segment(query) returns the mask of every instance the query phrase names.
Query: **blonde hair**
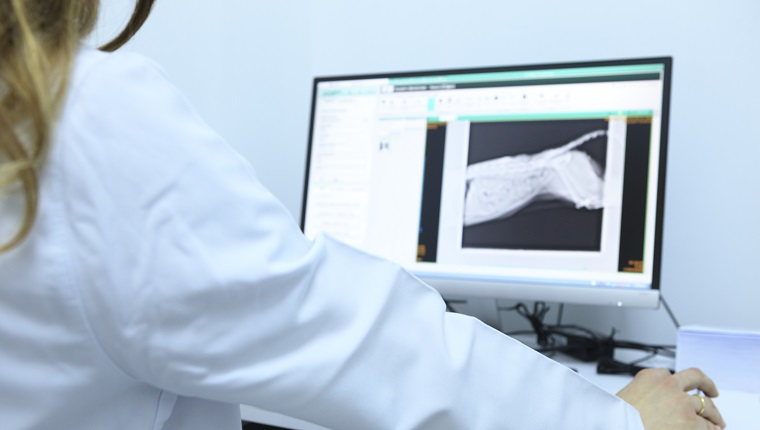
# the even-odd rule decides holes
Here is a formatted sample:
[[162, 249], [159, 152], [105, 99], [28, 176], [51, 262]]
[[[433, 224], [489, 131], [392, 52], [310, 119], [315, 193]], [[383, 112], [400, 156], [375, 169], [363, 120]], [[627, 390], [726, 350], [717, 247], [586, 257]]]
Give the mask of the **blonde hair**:
[[[54, 124], [65, 95], [74, 57], [81, 41], [92, 31], [98, 16], [99, 0], [0, 0], [0, 161], [0, 193], [20, 187], [25, 203], [23, 220], [14, 236], [5, 243], [0, 243], [0, 253], [15, 247], [29, 234], [35, 220], [38, 204], [38, 173], [49, 150]], [[112, 41], [100, 48], [106, 51], [114, 51], [130, 40], [146, 20], [153, 4], [153, 0], [137, 0], [135, 9], [125, 29]]]

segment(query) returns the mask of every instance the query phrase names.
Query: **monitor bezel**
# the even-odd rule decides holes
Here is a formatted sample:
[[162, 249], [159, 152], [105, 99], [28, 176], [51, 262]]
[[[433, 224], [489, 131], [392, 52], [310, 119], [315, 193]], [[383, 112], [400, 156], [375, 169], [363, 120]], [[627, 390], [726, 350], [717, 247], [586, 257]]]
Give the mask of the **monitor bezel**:
[[662, 252], [670, 115], [671, 88], [673, 56], [656, 56], [618, 59], [578, 61], [499, 66], [420, 70], [416, 71], [320, 76], [313, 79], [306, 161], [300, 220], [300, 228], [304, 229], [308, 199], [312, 149], [319, 84], [324, 82], [377, 79], [389, 79], [431, 76], [531, 71], [536, 70], [659, 64], [663, 65], [663, 81], [661, 115], [660, 146], [654, 234], [652, 280], [650, 289], [610, 287], [586, 287], [555, 285], [542, 285], [538, 288], [531, 284], [515, 282], [500, 282], [468, 279], [441, 278], [411, 271], [445, 296], [492, 298], [630, 307], [657, 308], [660, 302], [662, 261]]

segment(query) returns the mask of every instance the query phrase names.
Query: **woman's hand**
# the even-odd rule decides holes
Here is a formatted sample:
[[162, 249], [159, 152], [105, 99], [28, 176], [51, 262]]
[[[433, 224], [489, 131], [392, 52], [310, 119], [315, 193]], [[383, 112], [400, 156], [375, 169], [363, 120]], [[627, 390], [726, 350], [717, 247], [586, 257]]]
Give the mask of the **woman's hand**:
[[[647, 369], [639, 372], [631, 383], [620, 391], [617, 395], [637, 409], [647, 430], [715, 430], [725, 428], [726, 424], [711, 399], [718, 396], [718, 391], [714, 383], [701, 370], [692, 368], [671, 375], [667, 369]], [[705, 394], [690, 395], [686, 392], [698, 389]]]

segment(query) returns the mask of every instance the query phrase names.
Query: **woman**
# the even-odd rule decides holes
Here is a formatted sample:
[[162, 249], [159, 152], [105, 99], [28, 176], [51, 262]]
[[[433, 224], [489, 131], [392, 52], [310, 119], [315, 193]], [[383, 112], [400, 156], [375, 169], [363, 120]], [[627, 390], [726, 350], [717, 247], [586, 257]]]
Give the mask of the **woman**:
[[[601, 391], [567, 369], [468, 317], [446, 313], [437, 293], [394, 265], [359, 252], [325, 237], [306, 241], [286, 211], [258, 182], [250, 168], [205, 124], [154, 64], [134, 54], [109, 54], [80, 45], [94, 25], [98, 0], [0, 0], [0, 179], [2, 183], [0, 277], [0, 413], [5, 429], [77, 428], [181, 429], [240, 428], [239, 403], [249, 404], [338, 429], [468, 428], [710, 429], [725, 425], [710, 399], [685, 393], [699, 388], [709, 396], [718, 395], [714, 384], [696, 369], [670, 376], [666, 371], [645, 371], [616, 397]], [[148, 16], [153, 1], [140, 0], [126, 30], [102, 50], [113, 51], [129, 40]]]

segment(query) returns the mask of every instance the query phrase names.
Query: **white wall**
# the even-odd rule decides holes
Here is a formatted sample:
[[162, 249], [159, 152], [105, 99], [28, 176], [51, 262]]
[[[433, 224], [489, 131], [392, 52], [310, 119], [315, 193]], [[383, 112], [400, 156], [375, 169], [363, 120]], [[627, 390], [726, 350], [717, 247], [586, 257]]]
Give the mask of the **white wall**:
[[[208, 122], [254, 165], [261, 180], [299, 218], [309, 116], [311, 84], [308, 6], [297, 7], [289, 2], [271, 2], [240, 0], [213, 2], [198, 0], [157, 0], [149, 20], [134, 40], [124, 48], [137, 51], [154, 59], [166, 69], [174, 83], [184, 92]], [[92, 38], [99, 43], [104, 43], [120, 31], [130, 15], [135, 0], [102, 1], [101, 23]]]
[[[160, 0], [143, 34], [129, 47], [153, 57], [164, 66], [212, 125], [252, 162], [262, 180], [298, 218], [300, 211], [312, 75], [325, 75], [668, 55], [674, 56], [673, 88], [662, 279], [662, 291], [681, 323], [723, 325], [760, 330], [760, 282], [754, 272], [760, 267], [760, 123], [757, 119], [760, 94], [758, 50], [760, 3], [753, 0], [699, 1], [673, 0], [646, 0], [631, 2], [592, 0], [570, 2], [558, 0], [383, 1], [327, 0], [276, 2], [234, 0], [212, 3], [196, 0]], [[664, 310], [624, 310], [576, 306], [566, 308], [565, 320], [606, 330], [614, 324], [626, 338], [672, 343], [676, 334]], [[129, 7], [129, 0], [105, 4], [107, 19], [97, 37], [104, 41]]]

